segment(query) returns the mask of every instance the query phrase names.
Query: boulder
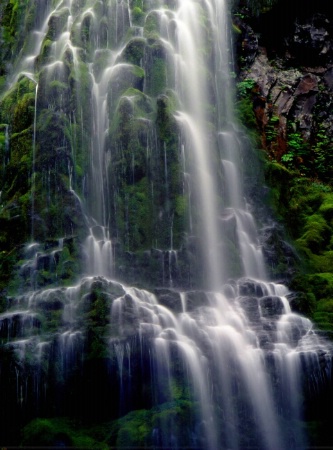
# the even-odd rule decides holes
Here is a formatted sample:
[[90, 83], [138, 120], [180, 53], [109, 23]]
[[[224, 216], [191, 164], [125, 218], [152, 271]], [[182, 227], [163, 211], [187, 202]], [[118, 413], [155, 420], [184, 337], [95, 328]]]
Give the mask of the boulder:
[[169, 289], [160, 288], [156, 288], [154, 292], [157, 297], [160, 304], [167, 307], [169, 309], [174, 313], [181, 313], [183, 309], [182, 310], [182, 305], [180, 293]]
[[261, 297], [268, 294], [267, 290], [263, 283], [250, 279], [243, 278], [238, 281], [238, 285], [239, 295], [242, 296], [254, 296]]
[[282, 301], [280, 297], [276, 296], [267, 296], [260, 299], [260, 304], [261, 310], [263, 317], [268, 318], [276, 317], [277, 316], [281, 316], [284, 312], [284, 306]]

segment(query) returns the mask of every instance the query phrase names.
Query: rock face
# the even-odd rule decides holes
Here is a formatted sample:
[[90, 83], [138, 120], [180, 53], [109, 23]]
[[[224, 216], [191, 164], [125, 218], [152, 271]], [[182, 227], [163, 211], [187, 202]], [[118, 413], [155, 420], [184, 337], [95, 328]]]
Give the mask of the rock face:
[[302, 23], [295, 23], [295, 31], [292, 37], [288, 37], [287, 45], [295, 59], [302, 63], [313, 65], [325, 65], [331, 61], [333, 53], [332, 42], [332, 20], [325, 15], [319, 13], [315, 13]]
[[[166, 90], [168, 49], [157, 33], [159, 16], [154, 9], [143, 22], [144, 12], [137, 6], [116, 2], [111, 15], [111, 2], [98, 1], [73, 22], [69, 18], [69, 11], [81, 10], [80, 1], [70, 2], [70, 8], [58, 8], [47, 20], [48, 31], [36, 61], [36, 75], [22, 74], [9, 93], [0, 99], [0, 155], [4, 164], [0, 171], [0, 243], [7, 243], [0, 253], [0, 271], [16, 270], [10, 292], [18, 290], [22, 294], [16, 297], [0, 296], [0, 385], [3, 392], [0, 417], [7, 443], [17, 443], [17, 430], [33, 419], [26, 431], [23, 445], [37, 445], [38, 417], [75, 417], [84, 424], [113, 421], [107, 445], [122, 448], [137, 445], [162, 448], [208, 447], [200, 442], [201, 426], [212, 414], [205, 409], [203, 419], [194, 424], [195, 397], [190, 394], [190, 385], [204, 378], [221, 407], [217, 413], [222, 424], [221, 442], [236, 442], [229, 438], [237, 429], [237, 447], [250, 446], [248, 430], [253, 429], [257, 418], [246, 405], [248, 394], [238, 381], [240, 372], [245, 372], [246, 358], [233, 359], [242, 333], [265, 352], [267, 363], [272, 360], [273, 387], [278, 394], [281, 374], [274, 370], [273, 344], [281, 337], [294, 348], [312, 325], [291, 317], [284, 327], [277, 326], [285, 311], [284, 302], [269, 284], [246, 278], [224, 286], [225, 297], [202, 291], [203, 263], [198, 256], [199, 236], [185, 233], [189, 216], [201, 214], [186, 201], [191, 191], [180, 144], [181, 130], [175, 116], [178, 106], [172, 89]], [[311, 159], [304, 151], [319, 142], [315, 134], [321, 126], [331, 132], [330, 98], [333, 85], [330, 38], [330, 20], [317, 13], [310, 13], [299, 22], [293, 22], [285, 34], [284, 47], [276, 47], [273, 59], [252, 24], [239, 21], [234, 25], [241, 35], [242, 78], [251, 81], [253, 108], [262, 136], [262, 144], [274, 159], [282, 160], [289, 154], [299, 166], [309, 171]], [[105, 215], [113, 232], [116, 278], [138, 285], [140, 281], [154, 287], [155, 295], [143, 290], [127, 287], [91, 272], [76, 285], [70, 285], [83, 270], [78, 261], [93, 256], [84, 246], [86, 236], [93, 243], [95, 254], [101, 255], [111, 244], [104, 227], [93, 219], [89, 225], [79, 197], [85, 199], [89, 211], [97, 217]], [[227, 208], [218, 224], [230, 241], [223, 244], [235, 278], [241, 273], [239, 257], [232, 244], [237, 228], [237, 221], [243, 220], [252, 234], [252, 219]], [[266, 227], [262, 235], [267, 260], [277, 267], [282, 253], [292, 260], [294, 256], [285, 243], [275, 243], [280, 234], [272, 227]], [[119, 65], [112, 73], [106, 69], [111, 59], [110, 47], [128, 34], [132, 19], [142, 30], [132, 29], [133, 36], [117, 56]], [[14, 38], [19, 0], [8, 0], [5, 36]], [[69, 436], [50, 429], [51, 440], [41, 442], [41, 446], [76, 446]], [[37, 0], [22, 10], [27, 33], [37, 24], [27, 23], [44, 0]], [[71, 38], [56, 64], [52, 64], [53, 50], [62, 36]], [[109, 115], [101, 134], [102, 115], [91, 118], [90, 108], [107, 111]], [[230, 402], [219, 402], [224, 395], [235, 399], [240, 415], [236, 419]], [[45, 243], [19, 247], [12, 234], [22, 243], [31, 237]], [[247, 184], [254, 178], [256, 163], [244, 169]], [[201, 360], [213, 363], [203, 378], [200, 374]], [[118, 22], [108, 37], [106, 19], [113, 21], [116, 16]], [[102, 191], [111, 201], [105, 205], [95, 200]], [[176, 6], [171, 2], [161, 16], [161, 23]], [[331, 366], [323, 354], [320, 375]], [[214, 358], [226, 343], [225, 361]], [[99, 157], [89, 157], [90, 146], [100, 149]], [[284, 279], [288, 262], [275, 273]], [[225, 340], [223, 334], [231, 328], [234, 336]], [[92, 45], [97, 40], [103, 48], [96, 52]], [[100, 85], [98, 80], [108, 73], [110, 78]], [[306, 59], [299, 55], [305, 48], [310, 50]], [[107, 175], [105, 186], [99, 183], [101, 175]], [[257, 370], [250, 366], [248, 381]], [[322, 107], [317, 118], [316, 106], [321, 102]], [[96, 165], [109, 168], [96, 172]], [[330, 236], [324, 225], [325, 242]], [[0, 56], [0, 78], [4, 68]], [[202, 397], [208, 398], [198, 382]], [[211, 98], [216, 94], [212, 81]], [[181, 438], [175, 443], [173, 433]], [[16, 44], [7, 47], [14, 51]], [[221, 336], [215, 333], [220, 326]]]
[[[242, 21], [237, 17], [235, 21], [241, 31], [238, 41], [240, 72], [241, 79], [250, 79], [255, 81], [256, 88], [253, 98], [253, 107], [262, 138], [262, 144], [272, 159], [286, 163], [287, 167], [295, 167], [308, 176], [317, 177], [329, 183], [329, 173], [322, 167], [323, 158], [328, 160], [324, 165], [331, 167], [332, 161], [331, 143], [333, 138], [332, 113], [332, 94], [333, 78], [332, 74], [333, 54], [333, 17], [324, 2], [293, 2], [292, 6], [283, 1], [279, 1], [268, 13], [262, 14], [259, 18]], [[254, 36], [258, 36], [257, 44]], [[284, 14], [287, 9], [288, 15]]]

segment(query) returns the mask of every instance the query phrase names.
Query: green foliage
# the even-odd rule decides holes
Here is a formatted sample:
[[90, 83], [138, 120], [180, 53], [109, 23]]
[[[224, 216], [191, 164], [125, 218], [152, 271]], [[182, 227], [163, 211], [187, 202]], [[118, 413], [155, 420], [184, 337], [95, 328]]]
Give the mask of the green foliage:
[[[237, 100], [235, 106], [235, 110], [236, 114], [242, 125], [248, 128], [250, 132], [257, 129], [257, 123], [253, 107], [253, 100], [255, 93], [256, 82], [252, 79], [245, 79], [237, 84], [236, 87]], [[254, 136], [254, 141], [257, 140], [255, 135]]]
[[[266, 146], [268, 147], [269, 151], [270, 154], [274, 157], [276, 151], [276, 147], [278, 146], [277, 142], [279, 123], [280, 120], [278, 116], [272, 115], [274, 116], [270, 117], [268, 122], [265, 128]], [[293, 160], [293, 156], [291, 154], [290, 156], [290, 160]], [[285, 156], [287, 155], [283, 155], [283, 157]]]
[[315, 136], [316, 142], [312, 147], [313, 156], [314, 162], [314, 170], [317, 177], [327, 183], [331, 183], [332, 179], [331, 175], [333, 171], [333, 141], [332, 137], [328, 135], [324, 124], [320, 124], [318, 131]]
[[312, 158], [311, 154], [310, 147], [306, 141], [302, 137], [300, 132], [293, 132], [288, 134], [287, 139], [287, 152], [281, 156], [281, 162], [285, 164], [285, 166], [292, 170], [294, 169], [298, 170], [303, 174], [310, 174], [312, 167]]
[[[291, 125], [295, 128], [296, 124], [289, 124], [288, 128], [290, 131], [287, 137], [287, 151], [281, 158], [281, 162], [287, 167], [292, 170], [297, 170], [302, 174], [327, 183], [331, 183], [331, 175], [333, 168], [333, 140], [327, 134], [323, 124], [318, 125], [318, 131], [314, 137], [315, 143], [310, 145], [309, 142], [304, 139], [299, 131], [291, 130]], [[269, 123], [266, 130], [269, 130]]]
[[238, 117], [242, 124], [251, 129], [254, 129], [256, 126], [256, 119], [254, 113], [252, 100], [249, 98], [241, 98], [236, 104], [236, 112]]
[[301, 151], [304, 146], [304, 141], [300, 134], [301, 133], [292, 133], [288, 135], [288, 146], [292, 152], [293, 151], [296, 154]]
[[282, 155], [281, 160], [284, 163], [286, 163], [286, 166], [292, 168], [293, 166], [294, 159], [295, 155], [291, 152], [289, 152]]
[[253, 90], [256, 85], [256, 84], [255, 80], [247, 78], [237, 83], [237, 94], [241, 97], [245, 97]]
[[293, 306], [297, 311], [309, 315], [321, 329], [333, 331], [333, 315], [332, 310], [333, 292], [333, 196], [331, 187], [320, 182], [298, 177], [296, 172], [292, 172], [275, 163], [267, 163], [266, 178], [271, 188], [271, 201], [280, 218], [284, 223], [297, 249], [300, 259], [296, 273], [291, 282], [290, 288], [298, 293], [297, 297], [293, 302]]

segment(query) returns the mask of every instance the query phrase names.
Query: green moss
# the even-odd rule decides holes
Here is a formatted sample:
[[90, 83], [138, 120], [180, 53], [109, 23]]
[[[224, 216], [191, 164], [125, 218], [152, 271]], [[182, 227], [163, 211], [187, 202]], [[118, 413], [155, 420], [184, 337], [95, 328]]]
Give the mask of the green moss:
[[327, 224], [325, 219], [319, 214], [315, 214], [307, 218], [306, 222], [303, 229], [304, 232], [300, 238], [296, 240], [296, 244], [301, 248], [306, 248], [310, 249], [312, 253], [318, 253], [324, 250], [327, 246], [330, 240], [332, 230], [330, 228]]
[[144, 446], [148, 438], [151, 431], [150, 418], [148, 412], [145, 410], [140, 410], [136, 411], [131, 412], [119, 421], [120, 428], [118, 432], [116, 444], [118, 448], [124, 447], [139, 446]]
[[70, 13], [68, 8], [61, 8], [56, 12], [52, 14], [49, 18], [48, 25], [48, 31], [46, 37], [46, 39], [52, 40], [56, 40], [64, 29], [67, 23], [69, 14]]
[[180, 197], [180, 195], [176, 197], [175, 206], [175, 211], [178, 216], [182, 217], [187, 213], [188, 207], [188, 201], [186, 197], [182, 195]]
[[133, 24], [139, 26], [143, 26], [145, 17], [145, 14], [140, 7], [136, 6], [132, 9], [131, 15], [132, 13], [132, 18]]
[[333, 193], [328, 193], [324, 196], [322, 204], [320, 206], [319, 211], [325, 218], [328, 221], [333, 225]]
[[136, 37], [136, 38], [131, 39], [127, 44], [121, 55], [121, 59], [125, 61], [126, 62], [139, 66], [141, 65], [142, 60], [144, 56], [144, 51], [146, 42], [145, 39]]
[[[33, 97], [34, 99], [36, 85], [33, 81], [26, 77], [27, 76], [22, 75], [19, 79], [4, 96], [0, 101], [1, 105], [0, 114], [1, 122], [10, 124], [12, 123], [14, 112], [16, 115], [16, 120], [18, 120], [20, 114], [20, 110], [22, 110], [22, 115], [26, 117], [27, 111], [27, 107], [32, 106], [31, 101]], [[20, 131], [26, 127], [19, 126]], [[29, 105], [26, 104], [29, 102]]]
[[127, 65], [125, 66], [121, 66], [117, 72], [116, 71], [109, 84], [108, 104], [110, 119], [110, 126], [114, 128], [115, 127], [114, 122], [118, 122], [118, 118], [113, 116], [117, 109], [120, 114], [124, 106], [126, 99], [121, 98], [130, 87], [143, 92], [143, 86], [144, 82], [145, 74], [144, 70], [138, 66], [132, 65]]
[[152, 417], [152, 422], [153, 428], [157, 428], [160, 429], [165, 441], [168, 442], [171, 434], [175, 434], [177, 437], [180, 445], [189, 445], [189, 430], [193, 427], [195, 418], [197, 411], [195, 411], [195, 406], [191, 401], [181, 400], [181, 401], [166, 403], [157, 408], [154, 409]]
[[266, 162], [265, 169], [265, 177], [266, 181], [270, 187], [269, 198], [269, 202], [273, 207], [277, 214], [280, 219], [284, 218], [288, 210], [289, 206], [288, 202], [290, 195], [289, 191], [290, 187], [290, 182], [292, 178], [292, 173], [288, 171], [285, 167], [275, 162]]
[[176, 121], [174, 117], [175, 107], [173, 100], [170, 96], [164, 95], [160, 95], [157, 100], [157, 115], [156, 122], [159, 139], [168, 144], [174, 144], [177, 137], [177, 130], [178, 130]]
[[144, 26], [144, 37], [148, 38], [149, 39], [158, 39], [159, 35], [159, 18], [157, 12], [153, 11], [147, 15]]
[[325, 251], [321, 253], [323, 254], [318, 255], [314, 254], [307, 254], [309, 255], [309, 259], [307, 263], [306, 262], [306, 267], [307, 267], [314, 272], [326, 272], [328, 267], [332, 267], [333, 265], [333, 251]]
[[146, 47], [146, 57], [148, 62], [147, 66], [146, 79], [146, 88], [147, 94], [155, 97], [165, 91], [167, 83], [166, 83], [168, 72], [166, 60], [166, 51], [161, 41], [155, 39], [151, 45]]
[[[13, 271], [18, 257], [14, 242], [12, 242], [13, 236], [13, 228], [11, 225], [10, 221], [5, 221], [4, 219], [0, 218], [1, 233], [0, 238], [1, 251], [0, 252], [0, 292], [8, 289], [12, 280]], [[1, 308], [3, 308], [6, 304], [4, 299], [1, 295]], [[10, 233], [8, 229], [8, 228], [10, 228]], [[5, 229], [4, 224], [6, 227]]]
[[17, 49], [22, 47], [24, 40], [24, 33], [20, 25], [24, 23], [24, 19], [27, 15], [28, 6], [28, 2], [24, 2], [16, 0], [9, 0], [4, 10], [2, 21], [3, 27], [3, 38], [8, 48], [15, 54]]
[[[153, 130], [154, 109], [151, 100], [146, 95], [134, 88], [129, 88], [123, 93], [116, 110], [110, 131], [110, 144], [113, 160], [110, 170], [113, 193], [109, 196], [115, 199], [113, 206], [116, 212], [111, 214], [112, 220], [111, 228], [126, 250], [133, 251], [140, 251], [151, 248], [152, 245], [157, 245], [161, 248], [170, 248], [173, 232], [173, 243], [176, 247], [180, 244], [186, 224], [187, 202], [182, 196], [182, 182], [179, 167], [178, 127], [173, 114], [175, 110], [175, 103], [172, 96], [160, 96], [157, 100], [156, 122], [158, 142], [156, 146]], [[156, 151], [151, 152], [152, 145]]]
[[111, 58], [110, 51], [108, 50], [99, 50], [98, 53], [96, 51], [96, 56], [94, 61], [93, 66], [94, 75], [97, 80], [100, 80], [100, 78], [103, 72], [110, 64]]
[[23, 428], [21, 445], [25, 446], [44, 447], [67, 447], [82, 448], [107, 449], [106, 445], [97, 441], [87, 433], [87, 430], [81, 429], [68, 419], [64, 418], [56, 418], [52, 419], [38, 418], [32, 421]]
[[253, 108], [253, 103], [251, 99], [246, 97], [247, 98], [242, 98], [236, 102], [236, 113], [241, 123], [247, 127], [251, 129], [252, 127], [252, 129], [256, 127], [256, 120]]
[[170, 438], [172, 434], [177, 436], [179, 445], [186, 447], [190, 444], [189, 430], [194, 427], [194, 419], [196, 414], [195, 405], [191, 402], [184, 400], [179, 400], [162, 404], [150, 410], [143, 409], [132, 411], [125, 416], [113, 422], [108, 442], [111, 447], [121, 448], [140, 447], [149, 448], [154, 446], [153, 437], [153, 430], [158, 429], [160, 433], [160, 438], [165, 448], [170, 446], [172, 441]]
[[297, 172], [288, 171], [276, 163], [268, 163], [266, 170], [266, 179], [272, 188], [271, 203], [279, 215], [280, 220], [284, 222], [288, 232], [298, 252], [300, 258], [296, 272], [290, 283], [290, 288], [298, 293], [296, 299], [292, 301], [292, 307], [297, 311], [310, 316], [316, 323], [318, 327], [324, 330], [332, 330], [333, 319], [332, 312], [333, 288], [333, 256], [332, 245], [333, 241], [332, 210], [332, 193], [330, 188], [322, 183], [308, 179], [304, 177], [300, 178]]
[[117, 218], [117, 227], [123, 236], [125, 241], [127, 250], [135, 251], [141, 249], [151, 247], [152, 226], [153, 228], [152, 215], [152, 202], [150, 196], [150, 191], [148, 181], [146, 176], [139, 181], [131, 185], [124, 186], [123, 196], [118, 197], [118, 207], [119, 215]]
[[51, 47], [53, 43], [53, 41], [47, 38], [45, 39], [44, 40], [41, 49], [41, 50], [37, 58], [38, 65], [41, 67], [42, 65], [47, 63], [49, 60], [51, 53]]

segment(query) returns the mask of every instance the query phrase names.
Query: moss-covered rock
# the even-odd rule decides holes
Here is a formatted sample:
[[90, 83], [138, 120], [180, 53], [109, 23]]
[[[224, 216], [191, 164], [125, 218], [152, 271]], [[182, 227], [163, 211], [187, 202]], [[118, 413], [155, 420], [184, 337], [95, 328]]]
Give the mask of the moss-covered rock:
[[87, 430], [81, 428], [67, 418], [56, 418], [52, 419], [46, 418], [37, 418], [26, 425], [22, 431], [22, 437], [21, 444], [24, 446], [59, 447], [93, 448], [100, 449], [107, 449], [106, 445], [92, 437]]
[[142, 66], [146, 41], [144, 38], [136, 37], [137, 38], [132, 38], [126, 45], [120, 56], [120, 59], [131, 64], [137, 65], [138, 66]]

